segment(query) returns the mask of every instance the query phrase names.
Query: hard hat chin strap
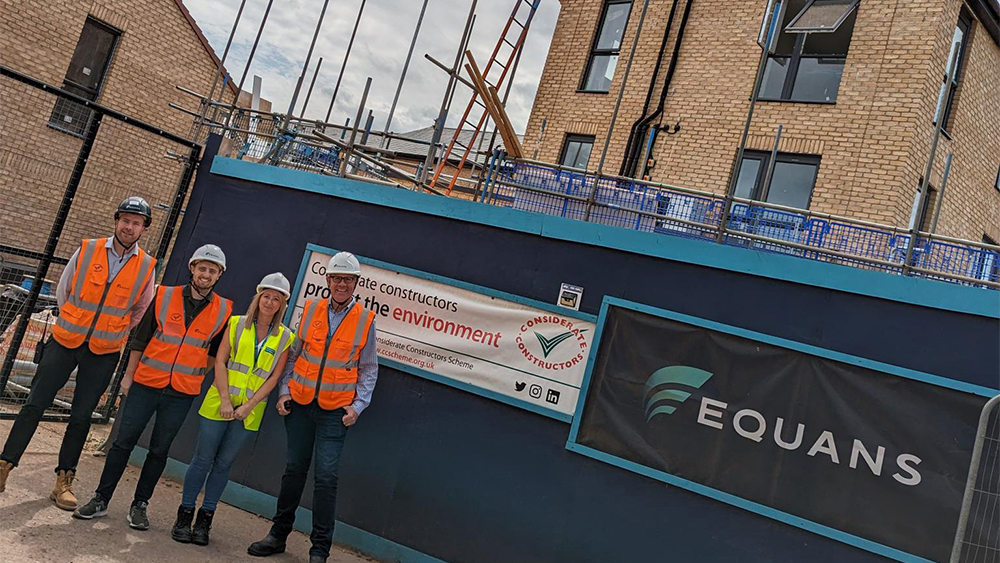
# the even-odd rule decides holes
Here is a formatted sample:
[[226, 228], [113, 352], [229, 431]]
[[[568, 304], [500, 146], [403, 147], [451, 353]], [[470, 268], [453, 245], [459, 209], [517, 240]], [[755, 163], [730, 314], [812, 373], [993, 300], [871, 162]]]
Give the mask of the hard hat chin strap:
[[131, 251], [133, 247], [138, 243], [138, 239], [130, 245], [123, 243], [116, 233], [113, 236], [114, 240], [124, 249], [124, 253], [127, 253]]
[[331, 302], [336, 303], [338, 309], [343, 306], [350, 301], [353, 297], [353, 295], [349, 295], [348, 298], [343, 301], [338, 301], [331, 295]]
[[223, 272], [212, 286], [204, 293], [195, 286], [194, 281], [194, 274], [189, 274], [189, 286], [191, 287], [192, 291], [196, 293], [204, 299], [208, 299], [214, 290], [214, 288], [224, 274]]

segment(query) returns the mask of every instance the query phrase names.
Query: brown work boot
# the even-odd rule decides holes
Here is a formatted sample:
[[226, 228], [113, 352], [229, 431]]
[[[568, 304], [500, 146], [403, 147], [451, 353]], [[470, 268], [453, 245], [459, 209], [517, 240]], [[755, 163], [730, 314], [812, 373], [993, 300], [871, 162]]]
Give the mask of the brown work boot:
[[62, 470], [57, 473], [56, 484], [49, 498], [53, 500], [58, 508], [68, 511], [73, 511], [77, 508], [78, 502], [72, 490], [72, 484], [75, 477], [75, 471], [71, 470]]
[[4, 492], [7, 479], [14, 466], [11, 462], [0, 460], [0, 492]]

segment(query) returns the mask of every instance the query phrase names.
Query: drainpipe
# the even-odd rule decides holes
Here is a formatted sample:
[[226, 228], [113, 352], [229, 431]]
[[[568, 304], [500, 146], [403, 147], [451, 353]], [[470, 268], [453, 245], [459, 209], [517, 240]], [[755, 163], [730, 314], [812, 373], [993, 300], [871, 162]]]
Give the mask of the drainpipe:
[[626, 146], [626, 156], [619, 171], [619, 175], [625, 175], [628, 157], [632, 152], [637, 129], [647, 123], [647, 114], [655, 85], [659, 74], [663, 57], [674, 18], [676, 8], [679, 0], [673, 0], [667, 23], [663, 35], [660, 48], [657, 57], [640, 118], [639, 118], [632, 124]]
[[[688, 0], [682, 18], [678, 31], [663, 87], [661, 91], [657, 109], [645, 119], [645, 123], [641, 123], [636, 131], [636, 138], [641, 139], [650, 123], [662, 113], [672, 80], [677, 64], [679, 53], [690, 12], [694, 0]], [[635, 172], [638, 162], [638, 147], [633, 144], [632, 150], [626, 153], [627, 165], [624, 176], [631, 176]]]

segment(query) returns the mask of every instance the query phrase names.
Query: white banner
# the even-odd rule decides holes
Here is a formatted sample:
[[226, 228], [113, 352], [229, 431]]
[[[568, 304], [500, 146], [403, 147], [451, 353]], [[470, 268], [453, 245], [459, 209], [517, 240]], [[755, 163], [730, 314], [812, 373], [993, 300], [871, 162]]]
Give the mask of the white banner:
[[[569, 415], [573, 414], [582, 382], [595, 328], [594, 323], [403, 273], [362, 263], [362, 274], [355, 293], [367, 309], [376, 312], [378, 356], [484, 390]], [[303, 277], [299, 281], [290, 325], [297, 330], [305, 300], [329, 297], [324, 268], [332, 254], [312, 250], [309, 255]]]

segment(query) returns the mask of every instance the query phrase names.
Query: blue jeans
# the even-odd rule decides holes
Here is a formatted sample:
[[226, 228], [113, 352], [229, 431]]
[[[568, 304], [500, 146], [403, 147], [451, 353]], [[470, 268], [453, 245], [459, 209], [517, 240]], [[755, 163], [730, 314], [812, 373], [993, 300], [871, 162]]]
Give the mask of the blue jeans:
[[245, 428], [243, 421], [233, 420], [212, 420], [201, 416], [198, 440], [195, 454], [184, 477], [181, 506], [194, 509], [197, 497], [203, 487], [205, 491], [202, 508], [208, 511], [214, 511], [227, 485], [232, 466], [239, 452], [255, 433]]
[[179, 396], [164, 389], [156, 389], [135, 382], [130, 389], [121, 413], [121, 424], [118, 435], [108, 453], [96, 493], [109, 502], [128, 464], [130, 455], [149, 422], [155, 416], [148, 452], [135, 491], [133, 503], [148, 502], [165, 467], [172, 442], [181, 428], [195, 396]]
[[283, 539], [292, 531], [296, 513], [306, 481], [310, 465], [314, 460], [313, 524], [310, 554], [328, 557], [331, 548], [335, 518], [339, 463], [344, 442], [348, 430], [341, 420], [346, 413], [343, 408], [327, 411], [314, 402], [309, 405], [292, 404], [291, 411], [285, 418], [287, 441], [287, 458], [270, 535]]

